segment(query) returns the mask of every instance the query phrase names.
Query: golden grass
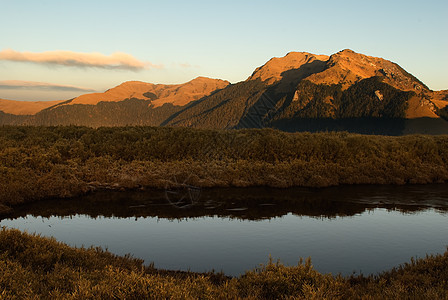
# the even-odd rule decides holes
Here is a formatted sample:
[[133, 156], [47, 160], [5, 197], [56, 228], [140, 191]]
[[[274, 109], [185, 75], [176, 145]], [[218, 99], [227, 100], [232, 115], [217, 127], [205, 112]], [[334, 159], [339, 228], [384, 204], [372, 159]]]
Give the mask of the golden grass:
[[347, 277], [320, 274], [312, 266], [309, 260], [299, 262], [297, 266], [289, 267], [271, 261], [257, 269], [249, 271], [236, 278], [230, 278], [220, 274], [204, 274], [158, 270], [150, 266], [144, 266], [140, 260], [129, 257], [119, 257], [99, 248], [79, 249], [70, 247], [55, 240], [3, 228], [0, 232], [0, 299], [446, 299], [448, 295], [448, 250], [444, 255], [429, 256], [424, 259], [413, 260], [409, 263], [379, 275], [366, 277], [362, 275]]

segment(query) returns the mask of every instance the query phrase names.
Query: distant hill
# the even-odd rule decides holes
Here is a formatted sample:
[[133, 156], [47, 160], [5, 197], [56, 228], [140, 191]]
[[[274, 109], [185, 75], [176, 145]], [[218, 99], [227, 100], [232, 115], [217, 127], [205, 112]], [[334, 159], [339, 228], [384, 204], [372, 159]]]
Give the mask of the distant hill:
[[187, 104], [192, 101], [197, 100], [209, 94], [218, 89], [221, 89], [227, 86], [229, 82], [222, 80], [203, 77], [199, 77], [183, 84], [171, 85], [147, 83], [138, 81], [131, 81], [125, 82], [116, 87], [110, 89], [103, 93], [95, 93], [82, 95], [62, 105], [74, 105], [79, 104], [92, 105], [96, 105], [100, 102], [117, 102], [129, 99], [139, 99], [149, 101], [151, 106], [155, 107], [159, 107], [165, 104], [172, 104], [176, 106], [182, 106]]
[[36, 102], [24, 109], [15, 101], [14, 105], [0, 100], [0, 124], [59, 125], [115, 126], [130, 125], [179, 126], [223, 129], [272, 127], [290, 131], [323, 131], [342, 130], [372, 134], [394, 134], [419, 133], [448, 134], [448, 91], [432, 91], [423, 83], [398, 65], [385, 59], [368, 56], [346, 49], [330, 56], [309, 54], [305, 52], [292, 52], [283, 57], [273, 58], [255, 70], [251, 76], [244, 81], [234, 84], [221, 80], [199, 77], [185, 84], [173, 85], [162, 85], [134, 81], [126, 82], [103, 93], [86, 94], [68, 101], [51, 103], [41, 109]]
[[[49, 102], [40, 109], [35, 108], [43, 102], [9, 101], [11, 109], [0, 102], [0, 111], [4, 107], [4, 114], [0, 116], [0, 124], [7, 124], [42, 125], [46, 126], [59, 125], [82, 125], [95, 127], [104, 126], [147, 125], [157, 126], [173, 114], [189, 103], [209, 95], [214, 92], [227, 86], [229, 82], [222, 80], [199, 77], [183, 84], [171, 85], [154, 84], [136, 81], [126, 82], [103, 93], [96, 93], [86, 94], [70, 100]], [[14, 118], [18, 111], [28, 112], [28, 114], [23, 113], [20, 118]]]
[[62, 101], [19, 101], [0, 99], [0, 111], [8, 114], [19, 115], [32, 115], [37, 113], [42, 110], [55, 105], [64, 102]]

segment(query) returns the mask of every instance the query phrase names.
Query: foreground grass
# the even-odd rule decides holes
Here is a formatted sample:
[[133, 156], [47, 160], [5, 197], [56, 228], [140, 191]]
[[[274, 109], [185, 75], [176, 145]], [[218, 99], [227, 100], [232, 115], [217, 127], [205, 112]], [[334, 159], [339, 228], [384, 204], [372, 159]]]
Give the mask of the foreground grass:
[[324, 275], [314, 270], [308, 260], [293, 267], [286, 267], [279, 263], [270, 263], [255, 270], [249, 271], [237, 278], [229, 278], [219, 274], [205, 274], [173, 272], [157, 270], [143, 265], [141, 260], [128, 257], [119, 257], [98, 248], [80, 249], [70, 247], [55, 240], [3, 228], [0, 232], [0, 299], [185, 299], [280, 299], [284, 298], [305, 299], [446, 299], [448, 295], [448, 253], [419, 259], [377, 276], [342, 277], [329, 274]]
[[180, 182], [203, 187], [240, 187], [257, 186], [290, 187], [294, 186], [319, 187], [347, 184], [384, 184], [431, 183], [448, 181], [448, 136], [424, 136], [420, 135], [396, 137], [380, 136], [368, 136], [344, 133], [287, 133], [270, 129], [236, 130], [201, 130], [185, 128], [125, 127], [120, 128], [54, 127], [26, 127], [4, 126], [0, 128], [0, 212], [6, 212], [15, 204], [51, 197], [70, 197], [100, 188], [128, 189], [149, 187], [162, 189]]

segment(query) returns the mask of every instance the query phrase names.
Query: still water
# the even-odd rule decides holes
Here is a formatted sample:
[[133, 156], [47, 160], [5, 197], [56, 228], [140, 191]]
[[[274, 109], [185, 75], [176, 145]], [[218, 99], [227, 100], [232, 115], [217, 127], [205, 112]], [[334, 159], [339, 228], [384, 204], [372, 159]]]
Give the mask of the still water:
[[390, 186], [342, 187], [322, 189], [293, 189], [283, 190], [263, 188], [201, 190], [198, 197], [174, 201], [172, 195], [163, 191], [115, 192], [103, 192], [69, 200], [51, 200], [17, 208], [13, 215], [0, 221], [0, 225], [50, 236], [74, 246], [100, 246], [120, 255], [130, 253], [148, 263], [154, 262], [155, 267], [176, 270], [208, 271], [213, 270], [236, 276], [263, 263], [267, 262], [270, 256], [288, 265], [295, 265], [302, 258], [311, 257], [313, 265], [319, 272], [348, 275], [354, 272], [366, 274], [381, 272], [408, 261], [413, 257], [423, 257], [427, 254], [444, 253], [448, 244], [448, 185], [443, 185], [394, 187]]

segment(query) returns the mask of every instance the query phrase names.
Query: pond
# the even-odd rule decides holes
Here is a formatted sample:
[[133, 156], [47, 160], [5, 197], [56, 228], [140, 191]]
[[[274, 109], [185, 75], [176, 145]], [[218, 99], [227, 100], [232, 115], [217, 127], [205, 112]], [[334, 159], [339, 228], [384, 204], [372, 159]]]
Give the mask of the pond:
[[317, 189], [276, 189], [268, 188], [214, 189], [194, 191], [197, 195], [177, 198], [175, 191], [144, 191], [122, 192], [104, 191], [78, 198], [61, 200], [55, 199], [17, 207], [12, 215], [0, 221], [0, 225], [50, 236], [74, 246], [100, 246], [120, 255], [129, 253], [150, 263], [154, 262], [155, 267], [173, 270], [188, 270], [200, 272], [213, 270], [236, 276], [269, 260], [269, 256], [287, 265], [296, 265], [300, 258], [311, 257], [314, 268], [321, 272], [348, 275], [354, 273], [372, 274], [380, 272], [409, 261], [411, 257], [423, 257], [427, 254], [444, 253], [448, 244], [448, 185], [422, 185], [418, 186], [352, 186]]

